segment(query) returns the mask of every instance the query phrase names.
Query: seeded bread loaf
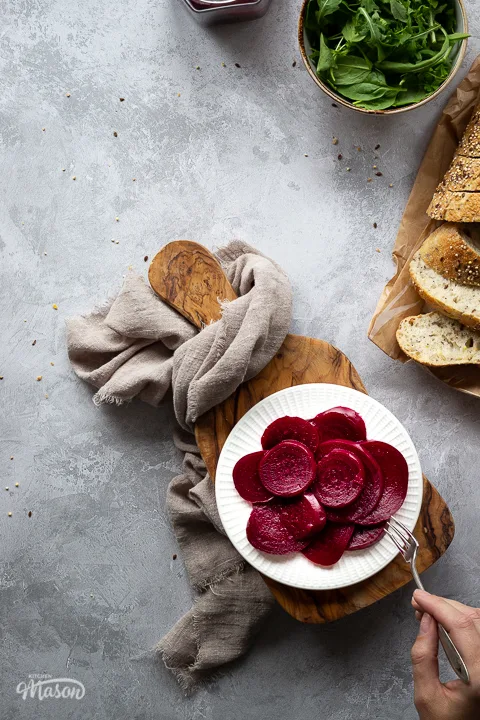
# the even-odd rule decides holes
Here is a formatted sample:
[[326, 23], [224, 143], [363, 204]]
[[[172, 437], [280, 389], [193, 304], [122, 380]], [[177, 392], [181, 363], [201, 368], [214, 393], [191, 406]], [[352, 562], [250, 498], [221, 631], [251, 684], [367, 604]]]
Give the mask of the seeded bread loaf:
[[436, 312], [432, 312], [422, 315], [408, 317], [401, 322], [396, 334], [399, 345], [407, 355], [418, 362], [431, 367], [466, 364], [480, 364], [480, 333], [465, 327], [456, 321]]
[[443, 220], [451, 222], [463, 222], [467, 223], [480, 222], [480, 192], [454, 191], [450, 191], [440, 184], [428, 208], [427, 213], [432, 219]]
[[437, 188], [437, 192], [446, 190], [472, 192], [480, 191], [480, 158], [474, 157], [466, 157], [460, 154], [456, 154], [442, 182]]
[[469, 123], [464, 133], [458, 148], [457, 153], [468, 157], [480, 157], [480, 106], [477, 106], [474, 111]]
[[473, 228], [456, 224], [444, 223], [428, 237], [421, 247], [418, 253], [425, 264], [448, 280], [462, 284], [480, 287], [480, 244], [478, 234]]
[[427, 210], [427, 214], [434, 219], [455, 222], [480, 222], [480, 105], [475, 109], [457, 150], [450, 167], [439, 185]]

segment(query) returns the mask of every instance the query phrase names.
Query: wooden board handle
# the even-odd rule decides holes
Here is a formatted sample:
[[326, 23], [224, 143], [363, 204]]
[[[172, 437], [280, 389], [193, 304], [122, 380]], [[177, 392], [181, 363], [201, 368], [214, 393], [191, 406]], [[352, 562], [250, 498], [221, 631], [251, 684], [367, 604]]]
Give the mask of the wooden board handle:
[[231, 301], [237, 297], [220, 264], [213, 254], [201, 245], [192, 241], [180, 240], [171, 242], [165, 246], [156, 255], [150, 264], [148, 276], [151, 287], [161, 298], [177, 310], [197, 327], [200, 328], [221, 318], [221, 303], [226, 300]]

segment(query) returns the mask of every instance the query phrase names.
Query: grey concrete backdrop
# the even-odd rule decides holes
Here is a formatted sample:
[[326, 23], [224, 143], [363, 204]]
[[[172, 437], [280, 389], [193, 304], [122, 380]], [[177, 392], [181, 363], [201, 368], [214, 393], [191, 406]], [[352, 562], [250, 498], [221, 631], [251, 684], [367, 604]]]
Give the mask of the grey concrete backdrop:
[[[302, 626], [276, 608], [251, 653], [211, 687], [186, 700], [166, 670], [140, 657], [191, 605], [191, 594], [164, 510], [166, 487], [181, 463], [171, 444], [172, 418], [169, 408], [156, 410], [136, 403], [124, 408], [94, 408], [91, 391], [72, 374], [65, 353], [64, 318], [87, 309], [118, 286], [129, 264], [146, 271], [145, 254], [151, 257], [168, 240], [187, 237], [215, 247], [236, 236], [254, 244], [284, 266], [295, 288], [293, 331], [327, 339], [349, 354], [371, 393], [401, 419], [417, 444], [424, 470], [448, 500], [457, 522], [456, 538], [449, 552], [424, 578], [428, 588], [479, 605], [479, 400], [452, 391], [414, 365], [395, 364], [365, 338], [367, 325], [382, 288], [393, 269], [390, 253], [398, 224], [419, 163], [446, 96], [420, 110], [390, 119], [366, 117], [332, 107], [302, 69], [296, 44], [298, 1], [274, 0], [268, 16], [252, 24], [206, 30], [198, 28], [176, 0], [81, 0], [6, 0], [1, 3], [0, 46], [1, 177], [0, 184], [1, 313], [0, 390], [2, 487], [0, 498], [1, 570], [1, 719], [164, 720], [414, 720], [409, 655], [417, 627], [410, 606], [411, 586], [357, 615], [327, 627]], [[86, 697], [80, 702], [23, 700], [14, 689], [32, 672], [77, 678], [86, 685]], [[467, 0], [472, 32], [464, 72], [479, 50], [479, 0]], [[376, 163], [384, 176], [372, 175]]]

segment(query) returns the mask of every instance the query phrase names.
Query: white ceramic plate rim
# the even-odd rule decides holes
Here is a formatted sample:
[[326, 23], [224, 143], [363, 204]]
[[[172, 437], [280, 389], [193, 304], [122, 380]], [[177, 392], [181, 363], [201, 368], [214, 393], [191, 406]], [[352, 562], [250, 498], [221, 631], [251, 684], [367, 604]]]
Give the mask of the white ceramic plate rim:
[[324, 383], [315, 383], [290, 387], [273, 394], [258, 403], [245, 414], [233, 428], [224, 445], [217, 465], [215, 489], [218, 509], [226, 534], [239, 553], [254, 567], [269, 578], [293, 587], [314, 590], [338, 589], [360, 582], [382, 570], [396, 555], [397, 551], [390, 539], [385, 536], [376, 544], [364, 550], [346, 552], [339, 562], [330, 568], [324, 568], [311, 563], [300, 553], [284, 556], [267, 555], [252, 547], [246, 537], [246, 523], [252, 506], [239, 496], [233, 485], [232, 471], [236, 461], [245, 454], [261, 449], [261, 434], [268, 424], [278, 417], [286, 415], [297, 415], [306, 419], [330, 407], [341, 405], [353, 408], [362, 414], [366, 422], [368, 438], [389, 442], [404, 454], [409, 470], [409, 483], [405, 502], [395, 516], [413, 530], [421, 509], [423, 494], [423, 479], [418, 455], [411, 439], [404, 427], [390, 411], [372, 397], [348, 387]]

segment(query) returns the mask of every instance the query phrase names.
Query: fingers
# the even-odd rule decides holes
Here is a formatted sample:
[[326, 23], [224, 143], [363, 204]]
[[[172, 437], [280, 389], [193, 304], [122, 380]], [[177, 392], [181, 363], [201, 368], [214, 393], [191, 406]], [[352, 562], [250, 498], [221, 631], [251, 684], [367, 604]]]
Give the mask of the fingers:
[[417, 708], [426, 704], [438, 694], [442, 687], [439, 678], [438, 655], [438, 635], [436, 623], [428, 613], [424, 613], [420, 623], [419, 633], [411, 651], [415, 692], [415, 703]]
[[414, 591], [414, 598], [420, 612], [427, 612], [443, 625], [448, 632], [453, 631], [456, 627], [461, 627], [463, 618], [468, 617], [474, 620], [474, 610], [465, 606], [455, 605], [443, 598], [433, 595], [421, 590]]
[[469, 669], [478, 664], [478, 659], [480, 640], [480, 611], [453, 601], [448, 601], [444, 599], [430, 594], [424, 591], [416, 590], [414, 594], [415, 603], [414, 607], [418, 607], [418, 611], [430, 614], [435, 620], [443, 625], [456, 645]]
[[[443, 598], [446, 602], [457, 608], [462, 611], [466, 610], [467, 606], [455, 600], [446, 598]], [[419, 611], [420, 613], [422, 612], [421, 607], [417, 601], [416, 602], [415, 596], [412, 596], [412, 606], [413, 606], [415, 610]]]
[[441, 623], [449, 633], [454, 626], [461, 614], [460, 610], [449, 603], [444, 599], [430, 594], [421, 590], [415, 590], [412, 603], [416, 610], [421, 613], [427, 613], [434, 617], [436, 621]]
[[457, 601], [452, 599], [444, 598], [447, 603], [448, 603], [462, 612], [470, 609], [472, 609], [467, 606]]

